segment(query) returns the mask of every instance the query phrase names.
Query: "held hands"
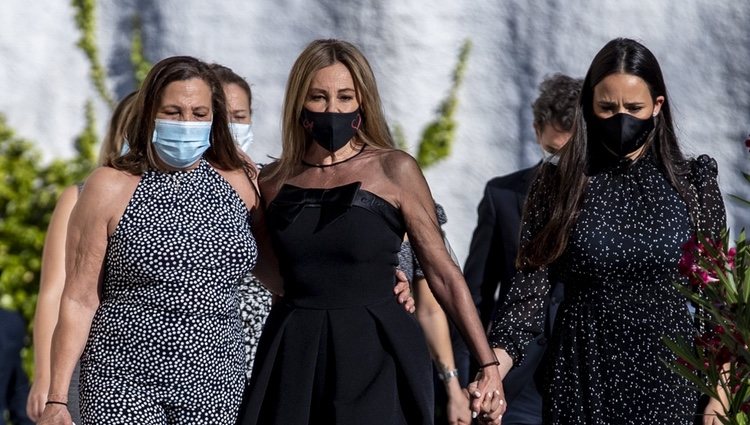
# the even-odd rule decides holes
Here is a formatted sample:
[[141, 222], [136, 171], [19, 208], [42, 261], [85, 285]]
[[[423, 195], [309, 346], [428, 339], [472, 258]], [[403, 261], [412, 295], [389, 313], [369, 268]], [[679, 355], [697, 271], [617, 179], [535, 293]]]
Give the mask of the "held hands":
[[446, 386], [446, 390], [448, 398], [446, 408], [446, 414], [449, 425], [470, 425], [472, 420], [469, 403], [470, 399], [468, 392], [462, 389], [456, 380], [454, 379], [453, 385]]
[[412, 296], [410, 287], [409, 282], [404, 272], [400, 270], [396, 270], [396, 274], [397, 282], [394, 288], [394, 293], [397, 297], [399, 303], [403, 305], [404, 309], [409, 313], [414, 313], [415, 309], [415, 302]]
[[469, 384], [468, 389], [470, 397], [472, 416], [477, 418], [480, 424], [485, 425], [500, 425], [502, 416], [505, 411], [507, 406], [505, 400], [499, 368], [495, 365], [485, 367], [478, 373], [475, 381]]

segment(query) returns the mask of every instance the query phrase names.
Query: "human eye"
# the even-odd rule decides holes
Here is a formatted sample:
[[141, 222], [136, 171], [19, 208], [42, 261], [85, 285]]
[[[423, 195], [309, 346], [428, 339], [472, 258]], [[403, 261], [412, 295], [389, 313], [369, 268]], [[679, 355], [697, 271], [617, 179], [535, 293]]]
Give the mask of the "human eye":
[[192, 111], [193, 116], [199, 119], [210, 119], [211, 113], [211, 112], [210, 108], [204, 107], [201, 106], [194, 109]]
[[596, 105], [600, 111], [607, 112], [612, 112], [616, 110], [617, 106], [611, 102], [598, 102]]

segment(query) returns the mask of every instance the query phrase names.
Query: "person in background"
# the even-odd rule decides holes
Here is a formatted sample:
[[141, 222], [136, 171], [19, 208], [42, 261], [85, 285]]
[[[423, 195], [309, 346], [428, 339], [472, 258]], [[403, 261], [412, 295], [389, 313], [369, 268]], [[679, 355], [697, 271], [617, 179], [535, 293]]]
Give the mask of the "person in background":
[[[680, 150], [671, 116], [671, 103], [657, 58], [644, 45], [631, 39], [617, 38], [607, 43], [594, 57], [584, 81], [570, 141], [562, 149], [558, 166], [545, 163], [532, 184], [524, 214], [517, 265], [520, 269], [490, 329], [490, 340], [499, 359], [503, 376], [516, 364], [522, 364], [526, 347], [542, 332], [551, 282], [564, 281], [566, 295], [560, 306], [548, 348], [549, 360], [548, 379], [544, 387], [544, 424], [640, 424], [691, 425], [698, 406], [699, 392], [666, 365], [677, 357], [663, 342], [664, 338], [692, 341], [696, 330], [685, 299], [674, 286], [675, 281], [686, 282], [677, 269], [682, 245], [697, 232], [715, 239], [726, 226], [725, 209], [717, 181], [717, 162], [706, 155], [687, 160]], [[717, 402], [713, 399], [705, 409], [711, 413]]]
[[[503, 399], [497, 366], [462, 275], [447, 251], [436, 218], [434, 200], [414, 158], [395, 148], [386, 124], [372, 69], [360, 51], [350, 43], [337, 40], [313, 40], [294, 63], [287, 84], [282, 125], [282, 158], [264, 167], [259, 182], [267, 209], [262, 221], [273, 243], [264, 235], [259, 236], [261, 257], [277, 255], [283, 278], [283, 301], [275, 304], [266, 323], [256, 357], [249, 391], [242, 410], [241, 424], [305, 424], [309, 423], [370, 424], [399, 423], [430, 424], [433, 420], [432, 370], [424, 337], [419, 325], [391, 299], [397, 255], [406, 231], [423, 268], [429, 287], [461, 330], [483, 368], [472, 396], [476, 413], [483, 402], [501, 411]], [[260, 268], [258, 276], [264, 284], [278, 283], [267, 281]]]
[[[238, 146], [245, 154], [250, 155], [250, 149], [253, 142], [252, 119], [252, 91], [246, 80], [227, 67], [219, 64], [211, 64], [211, 68], [221, 82], [226, 98], [227, 112], [234, 139]], [[242, 280], [239, 287], [240, 297], [239, 301], [241, 314], [243, 322], [243, 333], [247, 371], [246, 375], [249, 381], [258, 342], [266, 319], [271, 309], [272, 295], [252, 273], [248, 273]]]
[[138, 92], [126, 130], [130, 151], [97, 169], [89, 176], [69, 220], [66, 250], [66, 279], [52, 345], [52, 376], [48, 398], [40, 424], [71, 425], [66, 405], [69, 381], [77, 360], [81, 359], [80, 392], [83, 425], [103, 423], [162, 424], [200, 423], [234, 425], [245, 384], [245, 361], [236, 284], [253, 268], [258, 253], [251, 229], [250, 214], [260, 207], [253, 164], [239, 153], [231, 133], [223, 88], [208, 64], [186, 55], [163, 59], [152, 67]]
[[[505, 176], [493, 178], [487, 183], [483, 197], [478, 207], [478, 220], [472, 239], [464, 270], [464, 275], [476, 302], [483, 324], [487, 328], [491, 323], [495, 309], [505, 301], [511, 282], [517, 271], [515, 265], [520, 238], [521, 216], [531, 182], [544, 163], [554, 166], [559, 158], [558, 152], [571, 137], [577, 103], [583, 80], [560, 74], [555, 74], [544, 79], [539, 86], [539, 94], [532, 104], [534, 133], [544, 159], [533, 166]], [[526, 348], [524, 363], [512, 369], [503, 381], [508, 407], [503, 417], [503, 425], [542, 424], [542, 398], [539, 390], [544, 366], [542, 360], [555, 318], [556, 312], [563, 295], [563, 286], [557, 281], [552, 287], [547, 308], [544, 329]]]
[[0, 308], [0, 359], [0, 425], [6, 425], [6, 415], [12, 425], [30, 425], [34, 423], [28, 416], [25, 410], [25, 402], [29, 392], [28, 379], [22, 365], [20, 354], [25, 342], [26, 332], [26, 325], [21, 315], [15, 312]]
[[[456, 367], [453, 354], [449, 323], [444, 311], [430, 290], [423, 272], [407, 237], [402, 244], [399, 253], [399, 268], [405, 272], [407, 277], [412, 283], [415, 298], [416, 310], [416, 318], [424, 332], [435, 369], [437, 381], [442, 387], [435, 386], [435, 419], [438, 424], [446, 423], [452, 425], [471, 424], [471, 419], [468, 398], [464, 392], [459, 380], [459, 371]], [[438, 222], [441, 227], [447, 222], [447, 217], [441, 205], [435, 203]], [[452, 258], [457, 262], [443, 231], [444, 240]]]
[[[50, 352], [52, 335], [58, 320], [59, 307], [65, 281], [65, 244], [69, 218], [83, 185], [79, 184], [64, 189], [59, 198], [48, 225], [42, 257], [42, 263], [38, 298], [33, 325], [34, 367], [34, 378], [26, 405], [27, 413], [32, 420], [38, 420], [43, 412], [47, 397], [50, 380]], [[106, 164], [119, 156], [126, 147], [124, 129], [137, 92], [132, 92], [123, 98], [115, 108], [111, 117], [106, 135], [101, 145], [99, 156], [99, 165]], [[79, 368], [77, 364], [72, 375], [68, 392], [68, 409], [74, 422], [81, 424], [78, 396], [78, 384]]]

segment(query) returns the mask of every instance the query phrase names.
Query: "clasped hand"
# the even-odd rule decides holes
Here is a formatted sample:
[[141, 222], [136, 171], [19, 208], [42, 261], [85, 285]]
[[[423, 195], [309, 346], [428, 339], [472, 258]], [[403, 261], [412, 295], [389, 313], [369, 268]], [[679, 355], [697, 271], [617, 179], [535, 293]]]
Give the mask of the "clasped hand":
[[467, 389], [469, 393], [472, 415], [477, 417], [480, 424], [485, 425], [500, 425], [502, 416], [507, 408], [499, 368], [496, 366], [488, 366], [478, 373], [474, 382], [470, 383]]

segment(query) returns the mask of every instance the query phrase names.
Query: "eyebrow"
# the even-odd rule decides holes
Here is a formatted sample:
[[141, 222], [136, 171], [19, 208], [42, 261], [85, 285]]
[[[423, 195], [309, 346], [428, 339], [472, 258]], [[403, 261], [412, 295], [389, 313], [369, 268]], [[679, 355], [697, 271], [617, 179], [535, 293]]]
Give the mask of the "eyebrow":
[[[179, 109], [183, 109], [183, 105], [171, 104], [165, 104], [167, 105], [162, 105], [158, 108], [160, 109], [173, 108]], [[211, 109], [211, 107], [206, 105], [200, 105], [190, 108], [193, 109], [199, 109], [203, 108], [204, 109]]]
[[[603, 100], [599, 100], [598, 102], [597, 100], [597, 104], [601, 106], [608, 106], [617, 105], [617, 102], [613, 101]], [[642, 106], [646, 103], [642, 102], [624, 102], [623, 105], [627, 107], [628, 106]]]
[[[314, 87], [311, 86], [309, 89], [309, 92], [323, 92], [327, 93], [327, 90], [322, 88]], [[338, 93], [348, 91], [356, 92], [354, 88], [342, 88], [337, 91]]]

